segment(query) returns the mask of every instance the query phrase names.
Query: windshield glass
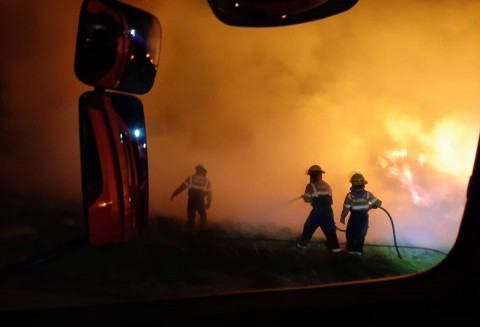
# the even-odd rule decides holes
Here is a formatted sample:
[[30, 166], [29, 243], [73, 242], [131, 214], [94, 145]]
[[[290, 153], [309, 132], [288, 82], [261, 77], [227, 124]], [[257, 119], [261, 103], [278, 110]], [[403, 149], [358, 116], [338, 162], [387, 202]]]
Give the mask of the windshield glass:
[[[162, 42], [155, 82], [150, 92], [138, 96], [143, 105], [148, 156], [148, 229], [129, 242], [97, 246], [89, 244], [82, 203], [79, 97], [94, 88], [77, 80], [73, 69], [78, 16], [83, 1], [47, 1], [34, 1], [1, 2], [0, 131], [1, 174], [0, 263], [0, 308], [38, 308], [191, 297], [296, 287], [327, 286], [335, 283], [368, 281], [423, 272], [442, 261], [455, 243], [466, 200], [466, 190], [473, 167], [479, 132], [480, 74], [480, 2], [472, 1], [363, 0], [343, 13], [312, 22], [290, 26], [256, 28], [227, 26], [213, 15], [207, 1], [124, 1], [157, 16], [162, 28]], [[355, 202], [348, 202], [355, 172], [362, 174], [364, 190], [382, 203], [369, 202], [368, 221], [356, 229], [363, 246], [348, 248], [347, 231], [352, 212], [341, 221], [344, 208], [351, 209]], [[206, 220], [197, 215], [189, 228], [188, 209], [194, 194], [178, 188], [194, 183], [206, 193]], [[331, 206], [334, 230], [307, 219], [314, 209]], [[329, 188], [311, 190], [312, 166], [318, 165]], [[206, 169], [206, 179], [189, 180], [201, 163]], [[340, 253], [329, 253], [337, 248], [328, 234], [336, 234]]]

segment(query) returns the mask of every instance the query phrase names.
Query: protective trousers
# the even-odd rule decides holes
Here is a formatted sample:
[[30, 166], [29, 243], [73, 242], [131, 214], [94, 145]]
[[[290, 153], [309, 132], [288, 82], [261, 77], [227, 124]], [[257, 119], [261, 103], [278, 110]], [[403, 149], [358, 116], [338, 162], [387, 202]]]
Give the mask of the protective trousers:
[[362, 253], [367, 232], [369, 223], [369, 215], [367, 210], [363, 210], [355, 211], [352, 210], [347, 224], [346, 231], [346, 237], [347, 241], [346, 245], [347, 251], [354, 251]]
[[300, 237], [299, 242], [300, 244], [305, 245], [310, 241], [315, 231], [320, 227], [326, 238], [327, 247], [330, 249], [335, 249], [339, 248], [338, 237], [337, 239], [336, 228], [334, 221], [334, 215], [331, 206], [323, 206], [319, 207], [313, 207], [303, 226], [303, 231]]
[[207, 215], [206, 210], [205, 201], [203, 198], [199, 197], [189, 197], [187, 204], [187, 212], [188, 226], [189, 228], [193, 228], [195, 224], [195, 219], [197, 211], [198, 212], [200, 220], [200, 227], [204, 227], [206, 225], [207, 219]]

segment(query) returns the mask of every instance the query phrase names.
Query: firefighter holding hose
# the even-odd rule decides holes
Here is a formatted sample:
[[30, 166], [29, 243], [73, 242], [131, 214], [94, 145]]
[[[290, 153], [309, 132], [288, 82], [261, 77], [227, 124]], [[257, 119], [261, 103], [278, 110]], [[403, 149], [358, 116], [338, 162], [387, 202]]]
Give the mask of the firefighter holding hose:
[[297, 242], [297, 248], [305, 248], [312, 237], [317, 228], [320, 227], [326, 238], [326, 242], [328, 249], [332, 252], [341, 252], [336, 232], [336, 226], [334, 220], [334, 216], [332, 208], [333, 201], [332, 190], [329, 184], [322, 179], [322, 175], [325, 173], [319, 165], [313, 165], [307, 170], [307, 174], [310, 176], [310, 180], [305, 189], [304, 194], [301, 196], [305, 202], [310, 204], [312, 208], [304, 224], [302, 233]]
[[350, 179], [351, 187], [344, 200], [343, 208], [341, 213], [340, 222], [345, 225], [345, 220], [348, 214], [350, 213], [346, 229], [346, 237], [347, 241], [346, 246], [347, 253], [351, 255], [362, 255], [365, 239], [367, 233], [369, 222], [369, 210], [381, 207], [382, 201], [374, 196], [375, 195], [365, 189], [365, 185], [368, 183], [361, 173], [354, 173]]

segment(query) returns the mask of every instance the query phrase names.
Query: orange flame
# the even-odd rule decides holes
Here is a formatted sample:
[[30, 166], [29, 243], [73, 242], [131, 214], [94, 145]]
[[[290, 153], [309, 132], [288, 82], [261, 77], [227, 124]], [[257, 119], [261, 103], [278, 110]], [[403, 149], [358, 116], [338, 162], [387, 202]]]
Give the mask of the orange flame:
[[[390, 175], [398, 179], [409, 192], [411, 196], [413, 203], [422, 206], [430, 206], [432, 201], [430, 197], [424, 192], [420, 186], [415, 183], [414, 175], [408, 161], [408, 149], [402, 149], [400, 150], [386, 150], [384, 157], [379, 158], [380, 165], [388, 171]], [[423, 154], [419, 154], [418, 159], [418, 164], [422, 167], [425, 161], [425, 157]]]

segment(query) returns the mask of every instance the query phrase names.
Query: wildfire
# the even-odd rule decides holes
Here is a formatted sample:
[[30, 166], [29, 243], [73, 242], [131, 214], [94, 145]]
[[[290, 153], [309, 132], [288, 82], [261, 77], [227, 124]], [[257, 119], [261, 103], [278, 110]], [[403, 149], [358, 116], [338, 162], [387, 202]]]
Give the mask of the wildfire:
[[[419, 206], [430, 207], [434, 205], [438, 205], [451, 197], [453, 190], [466, 187], [472, 170], [475, 154], [476, 145], [475, 141], [478, 134], [478, 127], [476, 121], [468, 122], [462, 117], [457, 114], [443, 117], [435, 122], [430, 129], [425, 129], [424, 125], [419, 121], [407, 118], [403, 119], [395, 118], [394, 128], [390, 128], [390, 134], [398, 144], [402, 144], [401, 149], [385, 150], [379, 158], [379, 164], [397, 181], [408, 191], [413, 203]], [[399, 121], [403, 121], [403, 128], [398, 128]]]
[[[392, 176], [399, 180], [402, 184], [409, 192], [414, 204], [425, 206], [430, 206], [431, 202], [431, 199], [416, 182], [414, 174], [408, 160], [408, 149], [402, 149], [400, 150], [386, 150], [384, 156], [379, 158], [380, 165], [387, 170], [390, 174]], [[425, 155], [421, 153], [417, 157], [417, 162], [421, 168], [425, 161]]]

